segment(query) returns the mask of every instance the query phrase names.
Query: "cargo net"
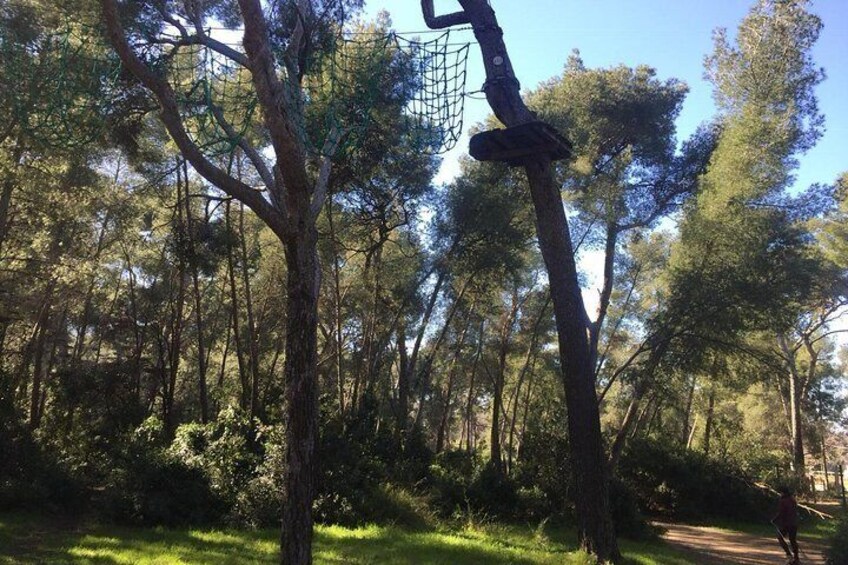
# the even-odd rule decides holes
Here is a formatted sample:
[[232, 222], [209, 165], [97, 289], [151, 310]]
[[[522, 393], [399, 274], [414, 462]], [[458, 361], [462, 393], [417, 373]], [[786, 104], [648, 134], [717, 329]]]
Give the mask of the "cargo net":
[[209, 156], [218, 156], [232, 153], [241, 141], [257, 123], [257, 102], [249, 71], [229, 58], [201, 45], [188, 45], [173, 50], [155, 65], [167, 78], [174, 92], [181, 111], [184, 126], [190, 138]]
[[457, 144], [462, 132], [469, 44], [451, 44], [449, 31], [429, 41], [406, 38], [394, 32], [369, 34], [360, 33], [338, 39], [337, 48], [323, 60], [317, 60], [316, 71], [307, 76], [303, 85], [305, 141], [314, 149], [321, 150], [329, 134], [344, 132], [347, 146], [358, 146], [373, 128], [388, 127], [401, 128], [419, 149], [434, 155], [450, 150]]
[[18, 129], [26, 133], [32, 142], [56, 148], [74, 148], [91, 143], [102, 134], [110, 109], [110, 102], [120, 70], [119, 61], [102, 44], [95, 29], [69, 26], [59, 31], [41, 32], [0, 29], [0, 84], [4, 85], [0, 101], [4, 131]]
[[[451, 44], [447, 32], [428, 42], [406, 39], [394, 33], [360, 33], [339, 37], [333, 50], [312, 60], [302, 81], [283, 79], [289, 103], [297, 107], [295, 128], [305, 148], [312, 154], [330, 156], [360, 146], [376, 126], [403, 128], [421, 151], [437, 154], [454, 148], [461, 134], [469, 44]], [[154, 64], [165, 73], [176, 94], [189, 136], [209, 155], [231, 154], [245, 136], [260, 135], [258, 104], [249, 71], [216, 51], [201, 45], [184, 45], [154, 57]], [[241, 51], [240, 45], [231, 43], [230, 47]]]
[[[302, 81], [283, 79], [290, 102], [297, 108], [295, 127], [305, 148], [313, 154], [329, 155], [361, 145], [374, 127], [397, 128], [409, 135], [420, 150], [434, 155], [454, 148], [461, 135], [469, 44], [451, 44], [449, 31], [427, 41], [405, 38], [393, 32], [360, 32], [338, 36], [333, 50], [312, 60]], [[9, 85], [0, 95], [0, 111], [17, 126], [45, 145], [70, 148], [90, 143], [101, 134], [111, 112], [119, 111], [122, 94], [116, 86], [122, 67], [112, 50], [105, 47], [97, 30], [69, 26], [60, 32], [42, 33], [25, 38], [0, 28], [0, 84]], [[149, 44], [138, 55], [169, 82], [175, 94], [188, 135], [209, 156], [231, 155], [244, 138], [253, 136], [261, 140], [260, 114], [250, 72], [232, 59], [204, 45], [180, 43], [179, 37], [164, 37], [164, 41]], [[228, 46], [242, 53], [240, 44], [232, 43]]]

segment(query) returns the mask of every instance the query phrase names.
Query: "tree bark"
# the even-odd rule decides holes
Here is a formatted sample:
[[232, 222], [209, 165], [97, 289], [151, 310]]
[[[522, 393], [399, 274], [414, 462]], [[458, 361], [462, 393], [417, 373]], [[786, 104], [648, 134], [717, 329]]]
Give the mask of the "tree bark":
[[247, 335], [250, 373], [250, 418], [256, 418], [260, 410], [259, 394], [260, 384], [260, 372], [257, 327], [254, 314], [250, 276], [248, 266], [248, 257], [246, 243], [246, 234], [244, 220], [244, 205], [241, 203], [239, 211], [239, 222], [241, 258], [241, 267], [245, 297], [245, 310], [247, 318]]
[[[188, 172], [187, 163], [183, 160], [179, 160], [177, 164], [177, 176], [178, 206], [182, 207], [184, 219], [181, 223], [184, 230], [188, 248], [186, 251], [190, 258], [192, 286], [194, 301], [194, 314], [197, 337], [198, 388], [201, 417], [201, 421], [204, 425], [209, 422], [209, 410], [206, 355], [204, 337], [204, 323], [202, 309], [202, 295], [200, 285], [200, 276], [195, 245], [192, 221]], [[180, 173], [181, 167], [183, 171], [181, 186]]]
[[317, 330], [318, 298], [320, 279], [318, 258], [316, 249], [317, 233], [314, 226], [294, 241], [285, 245], [288, 269], [287, 278], [287, 329], [285, 366], [286, 400], [288, 415], [286, 438], [286, 486], [281, 540], [282, 562], [288, 564], [308, 564], [312, 562], [311, 550], [313, 521], [312, 514], [312, 502], [314, 498], [317, 461], [316, 447], [318, 434]]
[[448, 373], [448, 378], [439, 426], [437, 431], [436, 446], [435, 451], [437, 454], [443, 452], [450, 416], [450, 407], [453, 396], [454, 383], [456, 374], [456, 368], [462, 353], [462, 351], [474, 311], [473, 305], [467, 314], [467, 319], [456, 345], [456, 349], [453, 356]]
[[[601, 432], [594, 378], [593, 354], [590, 349], [590, 325], [583, 301], [578, 279], [573, 246], [559, 188], [555, 180], [550, 157], [539, 155], [526, 162], [525, 167], [536, 216], [536, 226], [539, 244], [548, 273], [559, 341], [559, 350], [568, 416], [568, 429], [573, 461], [573, 473], [580, 545], [601, 560], [619, 561], [620, 557], [610, 512], [607, 462]], [[422, 0], [422, 9], [427, 25], [432, 28], [446, 27], [461, 22], [470, 23], [480, 46], [487, 79], [483, 88], [490, 106], [498, 119], [508, 127], [534, 121], [535, 117], [522, 100], [519, 83], [515, 76], [494, 11], [486, 0], [460, 0], [463, 11], [449, 16], [435, 17], [432, 0]]]
[[470, 453], [472, 452], [476, 443], [473, 408], [474, 408], [474, 399], [476, 375], [483, 349], [485, 334], [485, 320], [481, 320], [478, 336], [477, 348], [470, 373], [468, 393], [466, 402], [464, 420], [465, 418], [466, 438], [466, 451]]
[[[531, 365], [535, 365], [535, 361], [538, 350], [538, 342], [539, 332], [544, 315], [550, 302], [550, 296], [549, 294], [541, 309], [533, 326], [531, 340], [527, 350], [524, 363], [520, 372], [510, 404], [512, 405], [512, 416], [510, 420], [508, 445], [509, 449], [507, 465], [507, 472], [512, 473], [513, 461], [516, 452], [514, 441], [516, 429], [516, 424], [519, 411], [519, 400], [521, 391], [524, 381], [531, 369]], [[529, 391], [525, 404], [529, 403]], [[528, 392], [530, 387], [528, 384]]]
[[[235, 245], [231, 243], [228, 247], [227, 261], [231, 309], [231, 316], [233, 336], [241, 390], [240, 399], [240, 406], [245, 413], [249, 412], [252, 395], [250, 383], [248, 377], [241, 334], [241, 323], [239, 313], [239, 302], [236, 279], [234, 250]], [[229, 234], [234, 234], [231, 224], [231, 209], [230, 202], [226, 202], [225, 219]], [[244, 234], [240, 232], [238, 237], [243, 238]]]
[[711, 439], [714, 417], [715, 395], [715, 391], [714, 387], [711, 387], [709, 395], [707, 414], [705, 422], [704, 445], [703, 447], [705, 455], [709, 456], [711, 447]]
[[681, 436], [681, 442], [688, 447], [689, 441], [691, 434], [691, 416], [697, 381], [697, 375], [692, 375], [691, 382], [687, 396], [687, 402], [684, 410], [683, 419], [683, 424]]

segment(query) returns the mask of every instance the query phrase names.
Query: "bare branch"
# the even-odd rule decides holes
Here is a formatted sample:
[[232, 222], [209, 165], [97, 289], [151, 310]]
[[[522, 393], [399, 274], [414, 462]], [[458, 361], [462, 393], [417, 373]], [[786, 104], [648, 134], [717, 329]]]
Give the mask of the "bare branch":
[[266, 187], [270, 190], [274, 187], [274, 178], [267, 166], [264, 160], [255, 148], [242, 136], [238, 135], [230, 123], [226, 119], [220, 107], [211, 103], [210, 109], [216, 120], [229, 138], [238, 140], [237, 144], [244, 152], [256, 169]]
[[465, 11], [461, 11], [436, 17], [433, 0], [422, 0], [421, 4], [423, 16], [426, 24], [430, 29], [443, 29], [454, 26], [467, 24], [471, 23], [471, 19]]

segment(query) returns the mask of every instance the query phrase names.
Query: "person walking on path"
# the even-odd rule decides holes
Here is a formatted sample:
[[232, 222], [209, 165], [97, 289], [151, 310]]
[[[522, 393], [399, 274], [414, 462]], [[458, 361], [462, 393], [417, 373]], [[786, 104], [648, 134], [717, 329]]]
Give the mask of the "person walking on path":
[[783, 486], [779, 490], [781, 495], [778, 506], [778, 514], [773, 518], [772, 523], [778, 528], [778, 540], [786, 554], [789, 564], [795, 565], [799, 564], [799, 548], [797, 543], [798, 517], [797, 503], [788, 487]]

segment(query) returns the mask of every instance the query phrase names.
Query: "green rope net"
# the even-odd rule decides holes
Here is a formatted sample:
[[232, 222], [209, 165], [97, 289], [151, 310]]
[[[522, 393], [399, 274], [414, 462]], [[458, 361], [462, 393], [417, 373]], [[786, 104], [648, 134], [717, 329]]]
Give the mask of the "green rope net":
[[[293, 124], [304, 146], [312, 154], [330, 155], [360, 145], [374, 124], [401, 128], [414, 137], [422, 151], [435, 154], [454, 148], [461, 133], [469, 45], [451, 43], [449, 31], [429, 41], [405, 38], [395, 33], [371, 32], [340, 35], [332, 52], [317, 54], [302, 81], [282, 77], [298, 123]], [[43, 34], [26, 41], [0, 29], [0, 78], [11, 87], [0, 101], [0, 109], [7, 107], [17, 124], [47, 145], [73, 147], [90, 142], [101, 133], [110, 111], [116, 111], [122, 93], [116, 87], [121, 67], [111, 50], [104, 47], [97, 31], [70, 26], [60, 32]], [[258, 104], [249, 71], [234, 60], [208, 47], [165, 35], [162, 42], [150, 43], [139, 53], [173, 88], [188, 135], [209, 157], [231, 155], [243, 140], [252, 138], [262, 145]], [[239, 43], [230, 43], [231, 48], [241, 53]]]
[[[360, 145], [375, 120], [393, 118], [379, 109], [395, 107], [401, 110], [398, 126], [412, 134], [423, 152], [440, 153], [454, 148], [461, 134], [469, 44], [451, 44], [449, 31], [427, 42], [407, 39], [395, 33], [361, 33], [339, 36], [332, 52], [319, 54], [310, 63], [308, 72], [301, 81], [282, 77], [289, 103], [299, 109], [291, 114], [296, 119], [295, 128], [304, 147], [313, 155], [331, 155]], [[195, 44], [179, 45], [179, 37], [172, 37], [174, 46], [159, 46], [145, 56], [168, 80], [175, 91], [189, 136], [210, 156], [230, 155], [245, 137], [260, 136], [258, 104], [249, 71], [234, 61], [209, 47]], [[231, 43], [227, 46], [241, 53], [241, 44]]]
[[249, 72], [230, 59], [206, 47], [198, 45], [189, 45], [173, 52], [164, 69], [167, 77], [176, 95], [187, 132], [192, 139], [207, 155], [218, 156], [232, 153], [243, 137], [248, 134], [251, 127], [255, 126], [257, 100], [252, 86]]
[[63, 30], [24, 37], [4, 28], [0, 30], [0, 77], [6, 89], [2, 96], [2, 105], [5, 112], [6, 127], [17, 127], [28, 134], [33, 141], [52, 147], [73, 148], [88, 144], [101, 135], [120, 69], [117, 58], [101, 45], [95, 30], [82, 27], [67, 26]]

